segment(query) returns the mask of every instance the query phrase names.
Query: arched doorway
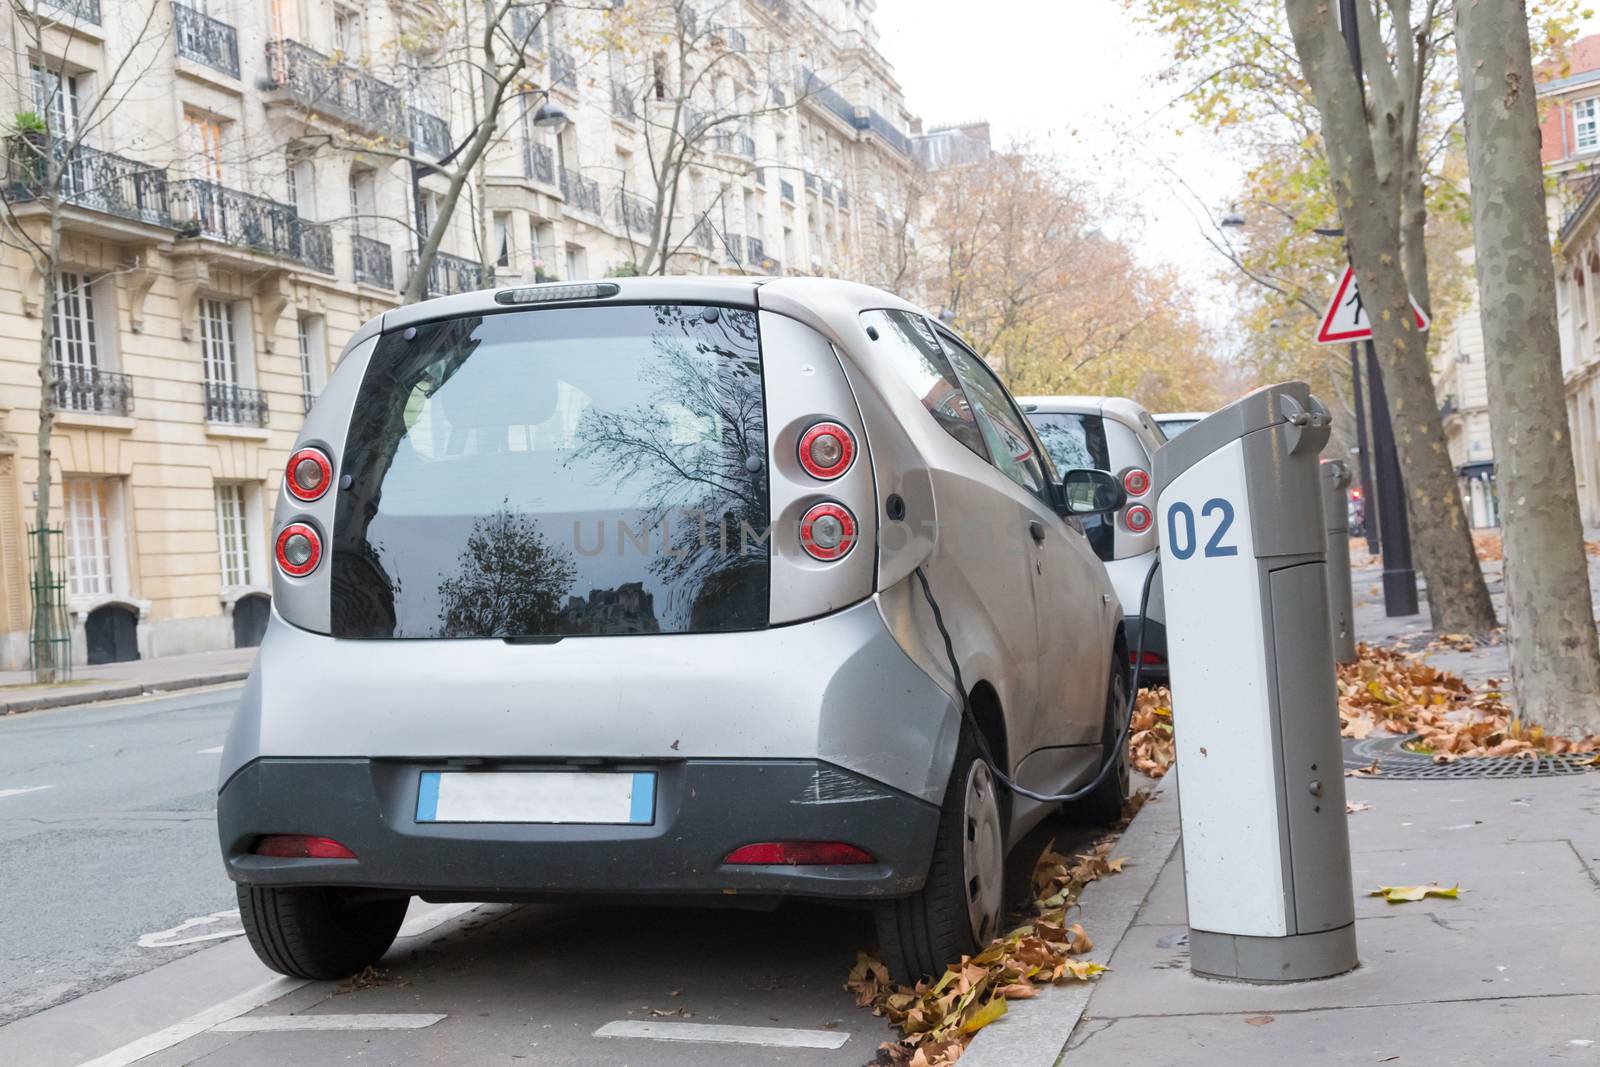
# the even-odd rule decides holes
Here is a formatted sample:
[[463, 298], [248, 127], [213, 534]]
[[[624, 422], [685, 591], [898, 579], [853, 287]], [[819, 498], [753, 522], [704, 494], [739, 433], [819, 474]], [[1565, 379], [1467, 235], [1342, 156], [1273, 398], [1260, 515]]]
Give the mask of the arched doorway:
[[233, 624], [235, 648], [257, 647], [261, 644], [270, 613], [270, 598], [263, 594], [252, 594], [240, 598], [234, 605]]
[[84, 625], [88, 665], [108, 663], [135, 661], [140, 658], [137, 643], [137, 613], [126, 604], [105, 604], [87, 614]]

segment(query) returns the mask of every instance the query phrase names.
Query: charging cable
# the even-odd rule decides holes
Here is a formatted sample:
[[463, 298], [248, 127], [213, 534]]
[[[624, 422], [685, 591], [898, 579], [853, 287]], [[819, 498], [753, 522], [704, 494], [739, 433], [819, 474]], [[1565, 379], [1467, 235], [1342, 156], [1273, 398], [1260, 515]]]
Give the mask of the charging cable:
[[978, 726], [953, 648], [952, 640], [922, 567], [918, 565], [914, 570], [942, 637], [950, 667], [959, 693], [963, 716], [973, 732], [981, 755], [993, 775], [1014, 793], [1041, 803], [1063, 803], [1079, 800], [1098, 788], [1116, 764], [1126, 746], [1140, 685], [1147, 622], [1144, 618], [1154, 577], [1160, 565], [1159, 556], [1151, 565], [1143, 583], [1139, 608], [1141, 621], [1138, 643], [1133, 660], [1134, 668], [1121, 728], [1101, 767], [1089, 783], [1069, 793], [1057, 795], [1040, 794], [1017, 784], [997, 765], [983, 732]]

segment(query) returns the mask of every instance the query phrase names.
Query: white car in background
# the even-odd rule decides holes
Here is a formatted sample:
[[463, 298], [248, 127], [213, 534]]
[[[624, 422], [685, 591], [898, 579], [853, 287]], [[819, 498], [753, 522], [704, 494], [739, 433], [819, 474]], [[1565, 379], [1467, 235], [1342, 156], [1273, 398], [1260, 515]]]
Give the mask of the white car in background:
[[1164, 435], [1165, 439], [1174, 438], [1208, 416], [1210, 412], [1173, 412], [1152, 415], [1152, 417]]
[[1134, 658], [1143, 632], [1143, 675], [1165, 679], [1167, 672], [1167, 647], [1159, 581], [1152, 583], [1149, 603], [1141, 614], [1141, 593], [1157, 549], [1152, 470], [1153, 454], [1167, 439], [1154, 416], [1138, 403], [1124, 398], [1097, 396], [1057, 397], [1019, 397], [1020, 402], [1057, 469], [1089, 468], [1109, 471], [1120, 479], [1126, 492], [1126, 503], [1115, 512], [1082, 517], [1082, 525], [1092, 548], [1103, 562], [1122, 605], [1130, 658]]

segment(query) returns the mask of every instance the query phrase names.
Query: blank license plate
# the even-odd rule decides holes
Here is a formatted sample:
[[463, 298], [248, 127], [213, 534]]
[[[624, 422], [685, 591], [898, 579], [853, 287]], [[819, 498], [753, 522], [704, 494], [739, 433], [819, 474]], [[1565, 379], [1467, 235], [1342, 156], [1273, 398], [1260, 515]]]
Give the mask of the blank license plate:
[[415, 820], [420, 823], [652, 824], [654, 817], [654, 772], [551, 772], [422, 772]]

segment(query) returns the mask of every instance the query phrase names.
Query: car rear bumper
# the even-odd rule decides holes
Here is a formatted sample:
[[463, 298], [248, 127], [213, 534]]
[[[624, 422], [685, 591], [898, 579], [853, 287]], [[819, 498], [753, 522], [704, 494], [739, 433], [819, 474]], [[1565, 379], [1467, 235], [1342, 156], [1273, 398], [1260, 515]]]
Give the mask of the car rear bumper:
[[[1166, 629], [1164, 623], [1156, 619], [1138, 615], [1128, 615], [1123, 618], [1130, 656], [1140, 648], [1141, 633], [1143, 638], [1143, 648], [1146, 658], [1142, 674], [1143, 679], [1166, 679], [1168, 675], [1168, 651]], [[1151, 661], [1152, 656], [1159, 657], [1159, 661]]]
[[[903, 895], [920, 888], [925, 878], [939, 817], [938, 807], [821, 761], [697, 760], [614, 765], [617, 770], [652, 770], [658, 775], [653, 825], [591, 825], [419, 823], [415, 819], [420, 774], [427, 770], [463, 770], [444, 761], [259, 758], [239, 770], [220, 791], [216, 818], [228, 877], [254, 885], [334, 885], [387, 889], [428, 896], [501, 899], [568, 893], [736, 894], [865, 898]], [[720, 859], [739, 846], [762, 841], [839, 841], [864, 849], [876, 863], [809, 867], [724, 865]], [[355, 860], [283, 859], [252, 855], [250, 850], [261, 835], [286, 833], [328, 836], [355, 852]], [[492, 769], [534, 769], [534, 765], [496, 762]], [[575, 769], [568, 765], [544, 763], [544, 769]]]

